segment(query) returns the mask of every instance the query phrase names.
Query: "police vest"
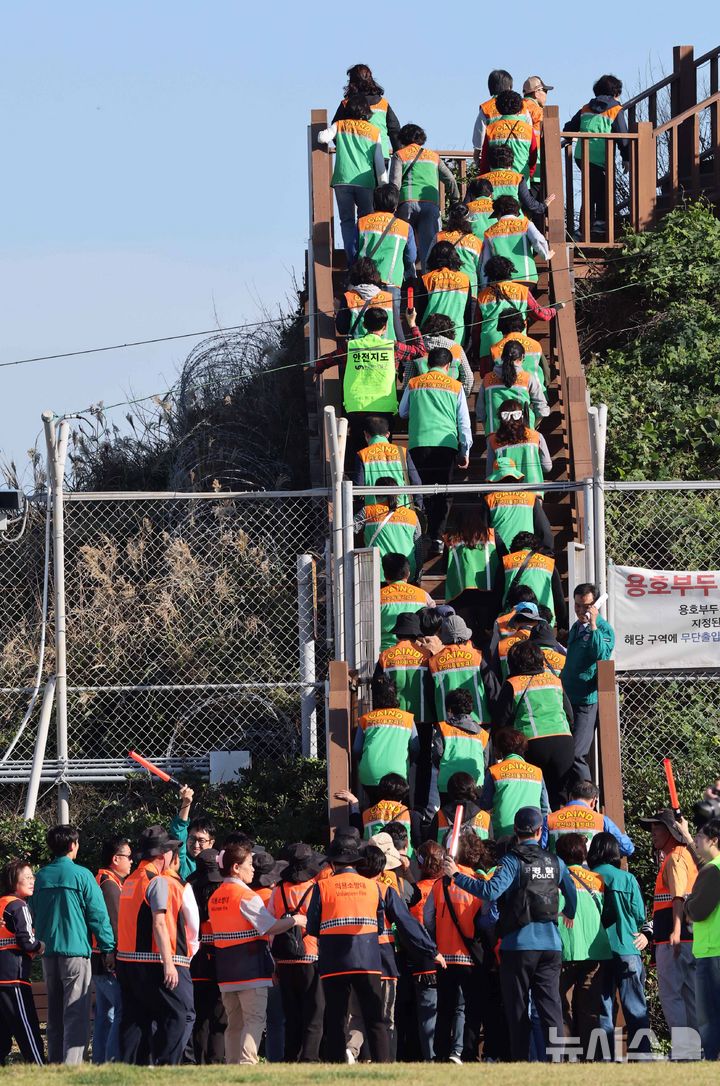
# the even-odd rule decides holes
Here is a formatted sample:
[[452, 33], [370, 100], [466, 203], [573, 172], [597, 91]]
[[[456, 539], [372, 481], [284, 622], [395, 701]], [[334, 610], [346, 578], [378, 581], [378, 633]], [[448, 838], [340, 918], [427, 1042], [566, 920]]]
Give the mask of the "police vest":
[[387, 325], [384, 335], [385, 339], [394, 343], [397, 339], [396, 331], [394, 327], [394, 316], [392, 295], [386, 291], [379, 290], [370, 300], [368, 305], [366, 298], [353, 290], [349, 290], [344, 293], [345, 302], [350, 315], [350, 336], [355, 339], [362, 338], [369, 334], [365, 325], [365, 315], [369, 309], [382, 309], [387, 315]]
[[491, 528], [486, 542], [472, 546], [462, 543], [451, 545], [448, 550], [445, 596], [447, 601], [453, 601], [466, 590], [491, 591], [499, 565], [499, 557], [496, 549], [494, 533]]
[[497, 326], [500, 316], [518, 313], [525, 321], [527, 317], [529, 288], [525, 284], [511, 280], [507, 280], [498, 283], [490, 284], [480, 289], [478, 296], [478, 303], [480, 314], [480, 356], [484, 357], [490, 354], [491, 347], [502, 338]]
[[[363, 466], [363, 485], [372, 486], [379, 478], [388, 477], [392, 478], [398, 486], [409, 486], [409, 478], [405, 451], [402, 447], [385, 440], [378, 440], [359, 450], [358, 454]], [[399, 505], [407, 505], [411, 502], [407, 494], [397, 495], [397, 501]], [[366, 495], [364, 501], [366, 506], [381, 501], [373, 495]]]
[[387, 413], [397, 413], [398, 404], [396, 386], [395, 343], [372, 334], [348, 341], [346, 366], [343, 382], [343, 404], [346, 412]]
[[509, 342], [518, 342], [523, 347], [525, 354], [521, 365], [525, 371], [536, 378], [542, 389], [546, 391], [546, 383], [545, 374], [541, 363], [542, 355], [542, 347], [538, 341], [520, 332], [512, 332], [505, 336], [497, 343], [492, 346], [490, 353], [494, 364], [500, 362], [504, 346]]
[[[580, 132], [603, 133], [610, 133], [615, 119], [623, 107], [618, 103], [599, 113], [592, 111], [590, 104], [583, 106], [581, 111], [580, 126]], [[615, 153], [615, 147], [614, 142], [603, 139], [578, 139], [575, 144], [574, 155], [576, 161], [582, 162], [584, 154], [589, 156], [590, 163], [605, 168], [607, 163], [608, 145], [610, 143], [610, 162], [614, 163]]]
[[442, 230], [438, 233], [435, 239], [436, 243], [447, 242], [454, 247], [460, 261], [461, 269], [469, 278], [471, 290], [476, 293], [481, 274], [482, 260], [482, 241], [478, 239], [474, 232], [468, 233], [459, 230], [449, 231]]
[[426, 682], [431, 654], [426, 648], [417, 646], [408, 640], [402, 640], [382, 651], [379, 658], [379, 663], [383, 673], [394, 681], [400, 707], [412, 714], [416, 722], [435, 719], [432, 704], [426, 704]]
[[424, 147], [421, 151], [416, 143], [396, 151], [395, 156], [402, 166], [402, 177], [400, 189], [400, 203], [421, 201], [433, 203], [439, 206], [440, 200], [439, 177], [440, 156]]
[[15, 894], [0, 896], [0, 951], [21, 953], [21, 948], [17, 941], [16, 934], [6, 925], [4, 917], [5, 911], [9, 904], [20, 899]]
[[458, 401], [464, 393], [461, 383], [453, 379], [441, 369], [433, 369], [428, 372], [412, 378], [408, 383], [409, 403], [408, 447], [412, 449], [427, 446], [459, 449], [458, 429]]
[[448, 317], [453, 322], [455, 342], [462, 344], [465, 337], [465, 311], [469, 296], [471, 283], [468, 275], [462, 271], [453, 271], [447, 268], [426, 272], [422, 277], [427, 294], [427, 298], [423, 322], [424, 324], [431, 315], [438, 313]]
[[[435, 907], [436, 925], [436, 942], [438, 950], [449, 965], [473, 966], [475, 963], [469, 953], [463, 936], [470, 941], [475, 938], [475, 918], [482, 906], [482, 900], [462, 889], [452, 880], [448, 887], [448, 893], [454, 909], [460, 929], [459, 932], [446, 903], [444, 891], [444, 879], [438, 879], [432, 889]], [[472, 869], [458, 864], [459, 873], [472, 877], [476, 877]]]
[[428, 606], [428, 595], [424, 590], [404, 581], [386, 584], [380, 590], [380, 626], [381, 634], [380, 647], [381, 651], [391, 646], [395, 641], [394, 632], [398, 616], [404, 613], [414, 613]]
[[320, 900], [319, 951], [319, 971], [321, 976], [340, 975], [350, 973], [367, 973], [382, 974], [377, 913], [381, 899], [378, 884], [361, 876], [355, 870], [343, 870], [317, 883]]
[[447, 791], [450, 777], [459, 772], [469, 773], [476, 783], [483, 778], [485, 767], [484, 752], [489, 740], [488, 730], [482, 728], [474, 734], [452, 725], [443, 720], [438, 723], [438, 728], [443, 737], [444, 747], [438, 770], [437, 787], [440, 792]]
[[[656, 944], [668, 943], [673, 929], [673, 918], [672, 907], [673, 897], [665, 880], [665, 871], [671, 852], [663, 858], [655, 883], [653, 910], [653, 939]], [[683, 914], [680, 937], [682, 942], [692, 941], [693, 936], [687, 920]], [[692, 890], [697, 872], [694, 861], [691, 861], [691, 872], [686, 892], [688, 893]], [[679, 845], [675, 848], [682, 849], [687, 853], [687, 849]]]
[[491, 820], [495, 839], [514, 834], [514, 818], [519, 809], [526, 806], [540, 808], [543, 782], [542, 770], [529, 763], [520, 755], [512, 754], [488, 768], [494, 784], [494, 794]]
[[[535, 553], [526, 561], [530, 552], [526, 548], [503, 556], [503, 566], [505, 573], [505, 601], [512, 586], [518, 584], [529, 586], [535, 593], [538, 603], [551, 611], [551, 625], [555, 622], [553, 595], [553, 575], [555, 568], [555, 559], [544, 554]], [[519, 572], [525, 562], [525, 567]]]
[[560, 679], [551, 672], [545, 671], [539, 674], [511, 676], [508, 680], [513, 689], [515, 712], [513, 727], [520, 732], [529, 740], [551, 736], [570, 734], [570, 727], [564, 708], [563, 688]]
[[360, 783], [366, 786], [376, 786], [386, 773], [396, 773], [406, 778], [408, 774], [409, 760], [409, 748], [414, 722], [411, 714], [399, 708], [383, 708], [370, 711], [360, 718], [359, 725], [364, 737], [363, 749], [358, 769]]
[[415, 511], [407, 506], [399, 506], [392, 511], [386, 504], [366, 505], [365, 512], [364, 537], [365, 546], [378, 548], [382, 557], [389, 553], [400, 553], [406, 557], [410, 565], [410, 575], [414, 578], [417, 571], [415, 552], [415, 538], [418, 533], [419, 520]]
[[228, 989], [237, 984], [248, 984], [252, 981], [272, 979], [273, 961], [269, 951], [268, 941], [241, 912], [241, 902], [257, 899], [260, 895], [242, 883], [226, 879], [213, 893], [208, 902], [208, 914], [213, 936], [217, 980], [221, 990]]
[[513, 169], [521, 174], [525, 180], [529, 180], [530, 174], [530, 153], [533, 135], [532, 123], [526, 113], [517, 115], [499, 116], [487, 124], [486, 137], [490, 149], [503, 146], [509, 147], [513, 153]]
[[[487, 840], [489, 836], [490, 822], [490, 815], [488, 811], [480, 810], [472, 813], [463, 819], [461, 829], [471, 829], [481, 840]], [[439, 844], [444, 844], [448, 833], [453, 824], [455, 815], [455, 803], [449, 803], [440, 808], [437, 817], [437, 834], [436, 839]]]
[[[296, 912], [302, 915], [306, 915], [316, 880], [314, 878], [298, 883], [284, 882], [274, 887], [268, 905], [269, 911], [277, 918]], [[303, 943], [305, 954], [301, 957], [288, 959], [277, 953], [274, 954], [276, 965], [314, 964], [318, 958], [318, 949], [317, 938], [303, 931]]]
[[335, 148], [335, 160], [331, 186], [352, 185], [373, 189], [376, 185], [375, 158], [375, 147], [381, 136], [380, 129], [367, 121], [358, 119], [348, 119], [336, 121]]
[[389, 212], [375, 211], [358, 219], [359, 247], [359, 258], [370, 257], [376, 264], [381, 281], [385, 284], [396, 287], [402, 287], [404, 275], [404, 267], [403, 258], [409, 236], [410, 227], [408, 223]]
[[410, 812], [404, 804], [398, 801], [384, 799], [363, 811], [362, 815], [363, 829], [363, 838], [368, 841], [377, 833], [381, 832], [387, 823], [396, 821], [405, 826], [410, 838]]
[[165, 918], [173, 963], [177, 966], [189, 967], [191, 959], [189, 954], [182, 909], [183, 899], [183, 884], [174, 872], [158, 873], [151, 861], [141, 861], [137, 868], [125, 880], [121, 889], [118, 918], [117, 960], [133, 963], [161, 963], [162, 959], [153, 933], [152, 912], [147, 899], [147, 892], [150, 882], [155, 878], [163, 878], [167, 881], [168, 897]]
[[504, 216], [485, 232], [485, 242], [491, 256], [499, 256], [510, 260], [513, 265], [513, 279], [537, 283], [538, 275], [532, 248], [528, 234], [529, 220], [522, 214], [516, 217]]
[[560, 867], [557, 857], [535, 845], [517, 844], [510, 849], [509, 854], [515, 856], [520, 864], [517, 882], [498, 899], [499, 919], [497, 929], [499, 936], [506, 936], [524, 927], [530, 923], [543, 922], [555, 924], [558, 920]]
[[573, 803], [550, 813], [547, 820], [550, 848], [555, 852], [559, 838], [568, 833], [577, 833], [581, 835], [589, 842], [597, 834], [604, 831], [604, 816], [584, 803]]
[[[529, 428], [525, 428], [524, 435], [521, 439], [511, 443], [499, 441], [496, 433], [491, 434], [488, 439], [488, 443], [493, 454], [492, 463], [499, 456], [509, 457], [514, 460], [516, 467], [524, 476], [524, 482], [531, 483], [542, 483], [544, 479], [544, 474], [540, 457], [540, 436], [538, 432]], [[536, 496], [543, 496], [538, 492], [531, 492]]]
[[484, 398], [486, 416], [485, 421], [486, 434], [495, 432], [500, 423], [499, 413], [505, 401], [513, 399], [520, 401], [526, 412], [531, 426], [535, 425], [535, 415], [531, 403], [529, 383], [530, 379], [529, 374], [522, 370], [516, 371], [514, 382], [509, 388], [496, 370], [486, 375], [483, 379], [482, 394]]
[[470, 641], [464, 644], [455, 644], [446, 646], [431, 658], [428, 665], [435, 689], [435, 706], [438, 720], [443, 721], [445, 717], [445, 699], [452, 690], [459, 689], [467, 690], [473, 698], [473, 711], [482, 723], [488, 723], [490, 719], [484, 685], [480, 669], [483, 657], [481, 652], [474, 647]]
[[490, 511], [490, 521], [496, 536], [500, 538], [508, 551], [515, 536], [521, 532], [533, 533], [534, 527], [535, 493], [524, 491], [509, 492], [499, 491], [484, 495]]
[[482, 242], [486, 230], [496, 221], [493, 208], [493, 199], [489, 197], [481, 197], [467, 203], [468, 218], [471, 224], [473, 234]]
[[[712, 957], [720, 957], [720, 902], [705, 920], [694, 920], [692, 931], [693, 935], [693, 955], [696, 959]], [[707, 863], [705, 867], [720, 867], [720, 855]]]

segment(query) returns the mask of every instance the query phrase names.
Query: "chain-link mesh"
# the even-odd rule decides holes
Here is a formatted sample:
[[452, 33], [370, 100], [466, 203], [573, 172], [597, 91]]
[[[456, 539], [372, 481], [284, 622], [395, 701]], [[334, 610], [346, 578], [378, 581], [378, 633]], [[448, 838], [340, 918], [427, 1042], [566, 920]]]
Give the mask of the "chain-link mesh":
[[[324, 550], [327, 533], [327, 500], [321, 491], [316, 495], [287, 493], [279, 496], [113, 495], [72, 494], [65, 503], [65, 578], [67, 629], [69, 775], [77, 765], [124, 764], [128, 749], [136, 748], [152, 759], [204, 760], [211, 750], [248, 749], [254, 757], [288, 758], [300, 752], [302, 695], [308, 684], [300, 672], [300, 637], [315, 636], [315, 689], [319, 706], [326, 671]], [[21, 687], [30, 685], [36, 662], [44, 546], [43, 517], [35, 513], [24, 548], [17, 553], [18, 589], [3, 617], [2, 635], [4, 739], [13, 734], [24, 709]], [[296, 560], [304, 552], [317, 556], [313, 614], [304, 616], [302, 635], [299, 626]], [[13, 760], [28, 760], [32, 754], [36, 729], [32, 721], [13, 754]], [[45, 670], [52, 674], [53, 658], [49, 651]]]
[[652, 569], [720, 569], [720, 489], [678, 489], [607, 490], [605, 500], [606, 524], [606, 557], [618, 564], [639, 566]]

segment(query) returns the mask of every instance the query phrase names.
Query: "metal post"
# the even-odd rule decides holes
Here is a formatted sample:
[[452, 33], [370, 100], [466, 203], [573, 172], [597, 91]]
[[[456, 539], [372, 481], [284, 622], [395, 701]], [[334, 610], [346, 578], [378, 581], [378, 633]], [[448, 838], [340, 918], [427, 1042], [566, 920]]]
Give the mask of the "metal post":
[[45, 686], [41, 708], [30, 776], [23, 817], [26, 821], [35, 817], [39, 788], [45, 756], [51, 714], [53, 705], [56, 683], [55, 677], [51, 677]]
[[584, 537], [586, 566], [588, 581], [595, 582], [594, 527], [593, 520], [594, 519], [593, 484], [592, 476], [583, 481], [584, 491]]
[[353, 518], [353, 484], [349, 481], [343, 481], [342, 486], [343, 516], [343, 543], [344, 589], [345, 640], [345, 657], [351, 670], [356, 667], [356, 648], [357, 628], [354, 595], [353, 553], [354, 549]]
[[336, 660], [343, 660], [345, 640], [344, 623], [343, 571], [342, 554], [343, 543], [342, 530], [342, 462], [340, 454], [340, 427], [337, 422], [334, 408], [328, 405], [325, 409], [325, 420], [330, 456], [331, 479], [333, 495], [332, 534], [333, 576], [334, 655]]
[[314, 581], [314, 559], [310, 554], [297, 555], [298, 630], [299, 640], [299, 665], [301, 686], [301, 732], [302, 752], [305, 757], [317, 757], [317, 725], [315, 653], [315, 614], [313, 585]]
[[64, 474], [69, 428], [68, 422], [62, 419], [56, 430], [52, 411], [45, 411], [42, 416], [48, 450], [49, 468], [48, 475], [52, 482], [54, 592], [55, 610], [54, 620], [55, 632], [55, 710], [57, 741], [57, 760], [60, 774], [57, 787], [57, 815], [59, 823], [67, 823], [69, 819], [69, 787], [65, 780], [68, 758], [66, 627], [64, 564]]
[[[597, 409], [597, 468], [594, 500], [596, 555], [596, 576], [601, 596], [607, 592], [606, 540], [605, 533], [605, 481], [604, 476], [607, 428], [607, 414], [608, 410], [606, 404], [600, 404]], [[607, 602], [600, 609], [603, 617], [608, 617]]]

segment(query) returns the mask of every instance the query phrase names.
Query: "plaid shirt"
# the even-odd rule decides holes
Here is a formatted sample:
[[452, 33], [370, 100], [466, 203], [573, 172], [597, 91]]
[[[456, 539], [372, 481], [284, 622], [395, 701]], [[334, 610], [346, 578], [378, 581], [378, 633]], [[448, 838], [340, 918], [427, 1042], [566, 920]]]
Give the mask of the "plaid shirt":
[[[410, 329], [408, 342], [404, 343], [400, 342], [395, 342], [395, 359], [396, 367], [403, 363], [425, 356], [427, 352], [419, 327], [415, 326]], [[344, 366], [347, 358], [347, 350], [346, 347], [340, 350], [323, 356], [315, 362], [315, 372], [319, 374], [325, 370], [334, 366]]]

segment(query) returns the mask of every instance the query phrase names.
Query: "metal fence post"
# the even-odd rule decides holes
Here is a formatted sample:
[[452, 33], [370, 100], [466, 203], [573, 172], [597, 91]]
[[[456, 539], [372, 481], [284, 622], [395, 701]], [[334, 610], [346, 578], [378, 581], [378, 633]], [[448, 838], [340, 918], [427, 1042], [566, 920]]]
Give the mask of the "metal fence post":
[[351, 670], [356, 667], [356, 651], [357, 631], [356, 612], [354, 594], [354, 584], [355, 580], [353, 566], [354, 535], [353, 530], [353, 483], [345, 480], [342, 484], [343, 518], [344, 607], [345, 625], [345, 657]]
[[[332, 526], [333, 582], [334, 653], [336, 660], [344, 660], [345, 651], [343, 572], [342, 491], [344, 441], [347, 431], [347, 420], [337, 420], [333, 406], [326, 406], [325, 411], [326, 432], [331, 455], [330, 460], [333, 502]], [[341, 428], [343, 421], [345, 426]]]
[[59, 772], [57, 788], [57, 815], [59, 823], [69, 823], [69, 787], [65, 778], [68, 761], [67, 683], [65, 585], [64, 538], [64, 473], [69, 431], [68, 421], [62, 419], [56, 428], [53, 413], [45, 410], [42, 416], [48, 450], [49, 476], [52, 481], [53, 515], [53, 554], [55, 613], [54, 617], [55, 633], [55, 670], [56, 674], [55, 707], [57, 742], [57, 757]]
[[317, 727], [315, 649], [315, 616], [313, 582], [314, 578], [314, 560], [311, 555], [303, 554], [297, 557], [298, 623], [299, 647], [299, 664], [301, 684], [301, 749], [305, 757], [317, 757]]
[[594, 523], [593, 478], [589, 477], [584, 480], [584, 537], [586, 565], [588, 580], [594, 583], [596, 575], [595, 562]]
[[46, 683], [41, 708], [30, 776], [23, 817], [26, 821], [35, 817], [39, 788], [45, 756], [50, 720], [54, 699], [56, 680], [52, 676]]

